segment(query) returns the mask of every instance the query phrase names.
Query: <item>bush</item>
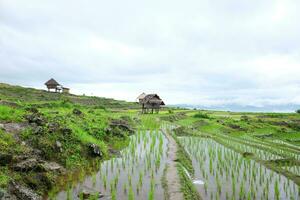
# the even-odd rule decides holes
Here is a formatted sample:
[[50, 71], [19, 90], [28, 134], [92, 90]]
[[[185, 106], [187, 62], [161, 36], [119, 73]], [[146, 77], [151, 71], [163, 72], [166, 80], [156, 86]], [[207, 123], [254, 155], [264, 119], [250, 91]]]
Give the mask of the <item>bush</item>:
[[173, 114], [175, 112], [173, 110], [169, 109], [168, 112], [169, 114]]
[[210, 119], [209, 115], [208, 114], [199, 112], [200, 113], [196, 113], [194, 116], [194, 118], [199, 118]]
[[299, 108], [296, 112], [296, 113], [300, 114], [300, 110]]

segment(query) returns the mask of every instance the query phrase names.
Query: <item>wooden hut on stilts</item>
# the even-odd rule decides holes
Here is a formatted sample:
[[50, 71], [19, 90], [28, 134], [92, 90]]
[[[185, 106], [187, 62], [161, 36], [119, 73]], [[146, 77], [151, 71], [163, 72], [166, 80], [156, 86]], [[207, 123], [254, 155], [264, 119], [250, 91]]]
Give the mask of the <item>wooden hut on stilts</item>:
[[160, 108], [165, 105], [164, 101], [156, 94], [147, 94], [143, 93], [137, 98], [139, 102], [139, 103], [142, 107], [142, 112], [143, 114], [148, 113], [159, 113]]

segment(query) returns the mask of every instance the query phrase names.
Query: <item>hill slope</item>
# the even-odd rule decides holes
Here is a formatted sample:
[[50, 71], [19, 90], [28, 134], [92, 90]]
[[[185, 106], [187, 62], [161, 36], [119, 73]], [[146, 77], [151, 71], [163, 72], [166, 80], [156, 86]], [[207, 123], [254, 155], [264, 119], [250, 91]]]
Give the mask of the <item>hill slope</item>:
[[10, 199], [16, 198], [21, 199], [25, 196], [30, 194], [39, 199], [39, 195], [45, 194], [55, 183], [56, 179], [66, 173], [87, 165], [94, 160], [101, 160], [111, 157], [111, 152], [115, 152], [119, 149], [126, 145], [128, 136], [133, 133], [133, 127], [137, 124], [129, 114], [128, 109], [137, 108], [137, 104], [128, 102], [96, 97], [80, 96], [69, 94], [50, 93], [45, 91], [17, 86], [13, 86], [1, 83], [0, 86], [0, 198], [3, 194]]
[[48, 92], [44, 90], [40, 90], [32, 88], [26, 88], [19, 86], [14, 86], [2, 83], [0, 83], [0, 100], [10, 101], [15, 103], [22, 104], [31, 104], [31, 105], [35, 104], [39, 105], [40, 104], [45, 104], [53, 102], [62, 101], [68, 101], [72, 103], [77, 104], [84, 106], [95, 106], [109, 108], [118, 108], [125, 109], [138, 108], [138, 105], [136, 103], [117, 100], [112, 99], [108, 98], [96, 97], [79, 95], [67, 94]]

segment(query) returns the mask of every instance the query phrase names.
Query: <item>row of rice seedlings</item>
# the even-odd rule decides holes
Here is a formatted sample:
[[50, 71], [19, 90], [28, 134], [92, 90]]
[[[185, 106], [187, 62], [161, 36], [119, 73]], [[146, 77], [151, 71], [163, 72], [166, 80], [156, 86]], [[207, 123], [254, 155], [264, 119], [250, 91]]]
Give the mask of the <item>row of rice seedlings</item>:
[[254, 141], [258, 141], [264, 144], [271, 146], [275, 146], [281, 149], [292, 152], [292, 153], [299, 154], [300, 150], [300, 147], [298, 146], [285, 141], [277, 139], [267, 139], [269, 138], [262, 139], [254, 137], [246, 136]]
[[199, 191], [202, 195], [204, 199], [299, 199], [299, 188], [295, 183], [280, 175], [251, 160], [246, 159], [236, 152], [221, 145], [210, 139], [185, 137], [179, 139], [188, 153], [189, 153], [192, 159], [195, 170], [195, 176], [202, 179], [204, 181], [204, 185], [197, 185]]
[[276, 140], [272, 140], [272, 141], [274, 144], [278, 144], [285, 145], [287, 147], [291, 148], [295, 150], [300, 151], [300, 147], [296, 145], [290, 143], [282, 140], [274, 139]]
[[[228, 146], [233, 147], [234, 145], [234, 148], [243, 152], [247, 152], [255, 154], [255, 156], [262, 160], [272, 160], [279, 159], [284, 158], [268, 151], [255, 147], [252, 146], [252, 143], [248, 142], [245, 141], [247, 140], [239, 141], [242, 139], [231, 138], [233, 137], [227, 136], [222, 136], [220, 137], [218, 136], [217, 140], [221, 141], [224, 144]], [[256, 144], [256, 146], [259, 146], [259, 144]]]
[[258, 145], [259, 144], [260, 145], [265, 149], [269, 151], [277, 154], [282, 156], [283, 157], [291, 157], [297, 160], [300, 160], [300, 148], [286, 142], [278, 140], [273, 140], [261, 139], [253, 137], [246, 135], [244, 135], [241, 139], [250, 143]]
[[269, 141], [251, 137], [247, 136], [244, 136], [240, 138], [224, 135], [217, 134], [218, 138], [222, 140], [226, 140], [231, 143], [236, 143], [240, 145], [241, 146], [246, 146], [249, 151], [253, 153], [257, 153], [260, 159], [265, 160], [277, 159], [284, 158], [291, 158], [291, 157], [297, 160], [299, 160], [300, 156], [298, 151], [292, 149], [287, 146], [279, 146]]
[[100, 171], [98, 181], [96, 185], [100, 186], [100, 188], [111, 195], [112, 199], [119, 199], [121, 195], [123, 199], [137, 199], [144, 198], [153, 199], [155, 198], [156, 186], [160, 181], [166, 156], [167, 141], [164, 135], [160, 132], [146, 132], [142, 131], [133, 136], [132, 136], [128, 147], [121, 152], [121, 158], [114, 158], [109, 161], [104, 162], [100, 167]]
[[283, 168], [288, 171], [298, 176], [300, 176], [300, 166], [284, 166]]

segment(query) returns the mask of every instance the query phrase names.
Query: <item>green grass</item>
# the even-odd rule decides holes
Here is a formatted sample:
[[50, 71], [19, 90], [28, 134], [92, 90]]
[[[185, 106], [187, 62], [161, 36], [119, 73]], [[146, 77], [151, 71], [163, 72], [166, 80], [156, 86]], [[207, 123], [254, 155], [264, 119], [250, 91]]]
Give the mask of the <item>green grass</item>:
[[181, 190], [184, 196], [184, 199], [187, 200], [201, 200], [201, 198], [195, 187], [191, 181], [186, 174], [182, 165], [179, 163], [177, 166], [178, 173], [180, 178], [181, 186]]
[[177, 159], [181, 166], [182, 167], [184, 167], [193, 178], [194, 175], [194, 169], [192, 164], [192, 160], [190, 158], [188, 154], [182, 146], [181, 144], [176, 137], [177, 136], [173, 136], [176, 141], [178, 147], [177, 152]]
[[98, 97], [81, 95], [78, 96], [70, 94], [50, 93], [44, 90], [39, 90], [32, 88], [27, 88], [0, 83], [0, 99], [13, 102], [17, 102], [20, 104], [26, 105], [28, 104], [45, 107], [51, 105], [59, 104], [58, 101], [68, 101], [72, 103], [95, 108], [110, 109], [110, 108], [115, 109], [129, 109], [136, 108], [134, 109], [140, 108], [138, 104], [132, 102], [120, 101], [109, 98]]
[[26, 149], [26, 147], [20, 146], [15, 140], [11, 134], [7, 133], [0, 129], [0, 152], [5, 153], [23, 153], [21, 152], [25, 153], [27, 152]]
[[[91, 163], [109, 158], [108, 149], [120, 150], [128, 145], [128, 136], [125, 132], [123, 136], [113, 135], [107, 129], [111, 120], [123, 117], [129, 119], [129, 124], [134, 127], [136, 124], [134, 118], [138, 117], [139, 105], [135, 103], [122, 101], [107, 98], [84, 96], [79, 96], [68, 94], [50, 93], [42, 90], [38, 90], [31, 88], [26, 88], [4, 84], [0, 83], [0, 98], [6, 105], [0, 105], [0, 123], [19, 122], [27, 122], [25, 115], [32, 115], [34, 110], [32, 108], [37, 109], [39, 114], [43, 122], [38, 128], [30, 124], [25, 130], [19, 133], [7, 133], [0, 129], [0, 152], [12, 154], [18, 156], [31, 155], [31, 147], [41, 152], [41, 159], [48, 161], [53, 161], [58, 163], [67, 169], [69, 175], [81, 168], [87, 170]], [[5, 188], [10, 177], [13, 179], [26, 186], [25, 174], [21, 172], [17, 172], [8, 167], [0, 167], [0, 186]], [[104, 157], [93, 157], [87, 145], [91, 143], [96, 144], [100, 149]], [[145, 119], [145, 127], [153, 129], [160, 127], [158, 122]], [[54, 171], [50, 178], [54, 183], [60, 174]], [[45, 188], [37, 186], [35, 190], [40, 194], [46, 193]], [[75, 108], [81, 111], [82, 115], [72, 114]], [[28, 146], [22, 145], [20, 141], [16, 141], [16, 137], [20, 140], [25, 142]], [[55, 146], [58, 141], [61, 145], [61, 151]], [[33, 176], [37, 172], [31, 172]]]
[[3, 105], [0, 105], [0, 121], [13, 122], [20, 122], [22, 120], [24, 113], [25, 112], [21, 109], [18, 109]]
[[206, 113], [199, 112], [193, 115], [195, 116], [192, 117], [197, 118], [210, 119], [209, 115]]
[[193, 125], [193, 123], [197, 122], [199, 119], [191, 117], [187, 117], [187, 118], [177, 121], [178, 124], [182, 126], [189, 126]]
[[149, 115], [142, 115], [141, 118], [142, 124], [142, 128], [146, 130], [157, 130], [159, 129], [161, 124], [160, 125], [160, 121], [158, 117], [156, 116], [158, 115], [153, 115], [147, 114]]
[[6, 167], [0, 167], [0, 188], [6, 188], [10, 180], [10, 178], [8, 174], [8, 168]]
[[171, 136], [174, 137], [178, 147], [177, 152], [177, 170], [180, 178], [181, 188], [185, 200], [201, 200], [201, 198], [199, 194], [193, 184], [191, 179], [187, 176], [185, 168], [192, 178], [194, 175], [194, 169], [192, 163], [192, 161], [188, 154], [182, 146], [174, 134]]
[[106, 149], [107, 148], [106, 144], [102, 141], [97, 139], [90, 135], [80, 127], [76, 124], [69, 124], [69, 128], [71, 128], [76, 137], [84, 144], [95, 143], [93, 144], [100, 145], [98, 146], [102, 149]]

